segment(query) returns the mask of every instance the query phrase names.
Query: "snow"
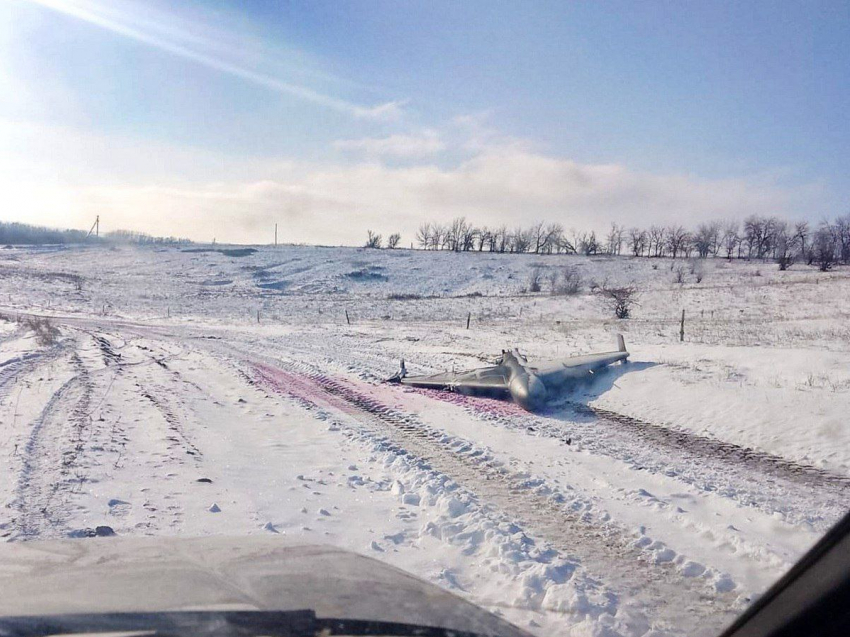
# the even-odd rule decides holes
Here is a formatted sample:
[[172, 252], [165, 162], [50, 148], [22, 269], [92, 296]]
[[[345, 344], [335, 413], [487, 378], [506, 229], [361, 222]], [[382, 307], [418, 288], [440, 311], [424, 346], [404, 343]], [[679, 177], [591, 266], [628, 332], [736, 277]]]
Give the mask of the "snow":
[[[821, 273], [800, 264], [783, 273], [770, 264], [710, 260], [697, 266], [661, 259], [433, 253], [296, 246], [257, 247], [255, 252], [170, 248], [19, 248], [0, 251], [0, 313], [12, 320], [0, 320], [0, 534], [8, 540], [94, 536], [102, 527], [120, 535], [271, 534], [308, 543], [328, 543], [379, 558], [492, 610], [538, 635], [713, 635], [773, 582], [845, 512], [850, 483], [848, 272]], [[478, 367], [509, 346], [544, 359], [612, 348], [616, 333], [624, 332], [633, 362], [612, 368], [558, 399], [541, 414], [528, 414], [510, 403], [382, 384], [404, 358], [411, 373]], [[525, 292], [534, 267], [550, 272], [569, 266], [583, 273], [585, 290], [571, 298]], [[590, 285], [636, 284], [642, 292], [632, 319], [617, 322]], [[29, 314], [52, 316], [62, 335], [54, 345], [41, 345], [17, 318]], [[686, 313], [684, 343], [678, 337], [682, 308]], [[685, 284], [675, 283], [679, 266], [685, 268]]]

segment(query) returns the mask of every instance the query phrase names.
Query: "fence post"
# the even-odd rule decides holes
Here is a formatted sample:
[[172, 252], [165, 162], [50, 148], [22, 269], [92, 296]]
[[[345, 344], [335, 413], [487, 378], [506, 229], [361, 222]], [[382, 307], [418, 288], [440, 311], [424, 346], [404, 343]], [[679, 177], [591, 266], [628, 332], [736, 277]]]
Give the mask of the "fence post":
[[348, 312], [347, 313], [347, 309], [345, 309], [345, 315], [347, 323], [350, 327], [351, 324]]
[[684, 338], [685, 328], [684, 329], [685, 323], [685, 311], [683, 308], [681, 316], [680, 329], [680, 342], [683, 342]]
[[467, 318], [466, 325], [466, 329], [468, 330], [470, 326], [471, 316], [471, 312], [469, 312]]

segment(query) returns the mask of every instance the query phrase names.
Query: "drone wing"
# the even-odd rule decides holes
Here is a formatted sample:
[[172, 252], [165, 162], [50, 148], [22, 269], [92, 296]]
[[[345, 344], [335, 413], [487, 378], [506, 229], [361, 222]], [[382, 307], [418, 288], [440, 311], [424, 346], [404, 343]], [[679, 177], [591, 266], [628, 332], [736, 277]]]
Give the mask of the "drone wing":
[[501, 366], [493, 366], [462, 372], [445, 372], [432, 375], [412, 376], [406, 376], [399, 381], [403, 384], [416, 387], [447, 389], [496, 390], [508, 390], [509, 377], [508, 370]]
[[562, 382], [584, 377], [600, 369], [619, 361], [625, 361], [629, 355], [622, 336], [618, 336], [618, 350], [614, 351], [576, 356], [561, 360], [536, 365], [531, 369], [543, 380], [544, 384], [551, 384], [556, 385]]

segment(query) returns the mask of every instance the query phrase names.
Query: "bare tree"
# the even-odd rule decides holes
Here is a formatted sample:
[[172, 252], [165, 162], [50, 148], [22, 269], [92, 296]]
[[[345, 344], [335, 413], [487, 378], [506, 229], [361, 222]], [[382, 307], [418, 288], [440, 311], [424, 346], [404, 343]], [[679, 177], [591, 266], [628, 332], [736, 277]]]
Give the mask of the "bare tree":
[[464, 217], [459, 217], [454, 219], [453, 219], [447, 230], [446, 241], [446, 248], [453, 251], [459, 251], [462, 249], [464, 237], [468, 231], [468, 225]]
[[510, 251], [516, 253], [523, 253], [528, 252], [532, 244], [532, 240], [529, 232], [524, 230], [518, 226], [510, 236]]
[[629, 231], [629, 248], [633, 256], [637, 257], [642, 255], [648, 244], [649, 236], [646, 231], [638, 228], [631, 228]]
[[446, 231], [445, 238], [445, 247], [450, 250], [455, 251], [467, 251], [472, 248], [474, 241], [474, 230], [464, 217], [459, 217], [452, 220]]
[[390, 249], [395, 249], [398, 245], [402, 236], [398, 233], [394, 233], [388, 236], [387, 243], [387, 247]]
[[538, 255], [545, 244], [545, 231], [543, 222], [539, 222], [531, 226], [528, 231], [529, 245], [529, 249], [534, 251], [533, 252]]
[[747, 252], [748, 258], [752, 258], [762, 240], [764, 230], [763, 227], [763, 220], [758, 215], [751, 215], [744, 220], [742, 241], [747, 247]]
[[[527, 228], [518, 227], [510, 232], [504, 225], [498, 228], [474, 227], [463, 217], [457, 217], [446, 225], [431, 222], [421, 224], [416, 234], [416, 242], [421, 248], [434, 250], [477, 251], [548, 254], [559, 253], [594, 255], [603, 252], [613, 255], [621, 255], [624, 243], [633, 256], [688, 258], [695, 255], [701, 258], [716, 257], [723, 253], [725, 257], [773, 259], [783, 268], [788, 267], [794, 260], [803, 257], [809, 263], [815, 262], [814, 239], [806, 221], [790, 224], [777, 217], [750, 215], [741, 226], [738, 221], [701, 223], [691, 232], [678, 223], [665, 228], [654, 224], [647, 230], [636, 228], [626, 229], [614, 222], [603, 238], [598, 238], [595, 231], [583, 232], [571, 229], [568, 236], [561, 224], [538, 222]], [[835, 244], [835, 263], [850, 263], [850, 213], [825, 224]], [[382, 236], [370, 231], [367, 245], [372, 246]], [[387, 247], [397, 247], [401, 239], [388, 238]]]
[[563, 235], [563, 228], [561, 224], [557, 223], [552, 223], [547, 225], [544, 232], [544, 237], [542, 251], [549, 254], [560, 251]]
[[600, 247], [595, 231], [591, 231], [590, 233], [583, 233], [579, 239], [579, 251], [587, 256], [598, 254]]
[[577, 254], [577, 249], [576, 244], [563, 233], [557, 238], [557, 252], [567, 254]]
[[367, 230], [367, 241], [365, 245], [366, 248], [381, 248], [382, 244], [382, 236], [379, 234], [377, 234], [370, 230]]
[[686, 244], [689, 240], [689, 234], [681, 225], [673, 225], [668, 228], [666, 232], [667, 236], [667, 246], [674, 260], [678, 255], [684, 249]]
[[609, 231], [606, 237], [605, 251], [610, 255], [619, 255], [621, 251], [623, 240], [623, 235], [624, 229], [613, 222]]
[[491, 232], [486, 226], [482, 226], [477, 232], [477, 249], [479, 252], [483, 251], [484, 247], [491, 245]]
[[835, 235], [831, 227], [825, 223], [817, 231], [813, 239], [813, 248], [814, 260], [817, 264], [819, 269], [824, 272], [830, 271], [836, 262], [836, 251], [837, 243]]
[[441, 224], [433, 224], [431, 231], [431, 245], [433, 250], [439, 250], [444, 248], [447, 234], [448, 234], [445, 226]]
[[488, 236], [488, 250], [491, 252], [496, 252], [497, 250], [499, 238], [499, 229], [490, 229]]
[[431, 224], [426, 222], [420, 225], [416, 234], [416, 241], [419, 246], [424, 249], [431, 247], [431, 239], [432, 231]]
[[723, 229], [722, 225], [720, 221], [713, 221], [709, 223], [711, 239], [711, 250], [712, 256], [716, 257], [721, 249], [721, 240]]
[[665, 247], [666, 232], [664, 227], [654, 225], [650, 227], [649, 234], [649, 249], [653, 257], [659, 257], [663, 255]]
[[787, 229], [787, 224], [775, 217], [768, 217], [765, 221], [765, 233], [760, 252], [761, 254], [760, 258], [766, 258], [774, 254], [775, 247], [777, 239], [780, 233]]
[[833, 233], [836, 239], [837, 243], [838, 258], [841, 263], [847, 264], [850, 260], [850, 214], [840, 217], [838, 217], [833, 225]]
[[755, 258], [763, 259], [771, 254], [779, 226], [780, 226], [780, 221], [774, 217], [763, 217], [756, 215], [751, 215], [744, 220], [743, 240], [747, 248], [747, 252], [748, 258]]
[[726, 258], [731, 260], [733, 254], [740, 244], [739, 231], [739, 225], [737, 221], [730, 221], [723, 224], [721, 243], [726, 254]]
[[776, 255], [775, 259], [780, 271], [786, 271], [794, 263], [795, 259], [795, 255], [790, 252], [784, 251]]
[[797, 249], [804, 259], [808, 254], [809, 250], [808, 241], [810, 234], [810, 229], [808, 221], [801, 221], [796, 223], [795, 222], [793, 239]]
[[475, 243], [479, 232], [477, 228], [470, 225], [465, 228], [461, 237], [461, 247], [463, 251], [470, 251], [474, 249]]
[[693, 244], [697, 253], [700, 258], [706, 258], [711, 254], [714, 249], [717, 233], [716, 226], [713, 224], [704, 223], [699, 225], [693, 236]]
[[793, 236], [789, 234], [788, 226], [786, 222], [779, 222], [776, 227], [775, 236], [772, 243], [773, 257], [782, 272], [786, 270], [793, 264], [796, 256], [795, 251], [795, 244]]
[[506, 226], [502, 225], [501, 227], [496, 230], [494, 235], [496, 239], [496, 247], [499, 253], [505, 253], [509, 248], [510, 239], [509, 238], [509, 234]]

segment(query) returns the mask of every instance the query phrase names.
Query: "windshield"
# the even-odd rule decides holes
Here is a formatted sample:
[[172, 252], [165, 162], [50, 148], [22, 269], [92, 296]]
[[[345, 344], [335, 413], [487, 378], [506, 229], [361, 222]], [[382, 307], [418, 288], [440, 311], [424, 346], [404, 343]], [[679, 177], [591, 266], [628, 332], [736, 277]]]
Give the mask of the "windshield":
[[[159, 542], [174, 538], [228, 538], [236, 552], [247, 537], [294, 547], [327, 546], [367, 556], [538, 636], [716, 635], [754, 602], [847, 512], [850, 493], [849, 234], [846, 125], [849, 14], [842, 3], [535, 3], [0, 0], [0, 535], [12, 548], [0, 553], [0, 574], [30, 593], [0, 602], [0, 617], [120, 615], [146, 621], [158, 612], [314, 611], [318, 621], [354, 619], [476, 633], [419, 611], [430, 603], [424, 592], [396, 596], [384, 615], [350, 614], [352, 598], [386, 599], [367, 585], [331, 606], [325, 584], [310, 580], [297, 606], [254, 603], [255, 585], [220, 570], [228, 551], [197, 554], [197, 568], [231, 592], [208, 603], [196, 581], [173, 587]], [[122, 567], [98, 572], [105, 594], [156, 572], [159, 584], [111, 598], [62, 589], [53, 570], [83, 581], [103, 559]], [[153, 543], [81, 560], [75, 550], [144, 539]], [[46, 557], [20, 563], [26, 546], [61, 540]], [[322, 567], [330, 579], [367, 577], [374, 565], [343, 575], [332, 560]], [[83, 630], [56, 619], [47, 632]], [[256, 582], [294, 576], [272, 569]], [[146, 630], [118, 622], [105, 631]]]

